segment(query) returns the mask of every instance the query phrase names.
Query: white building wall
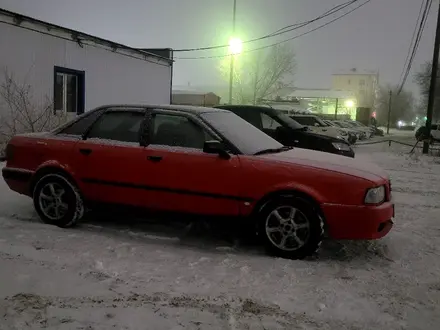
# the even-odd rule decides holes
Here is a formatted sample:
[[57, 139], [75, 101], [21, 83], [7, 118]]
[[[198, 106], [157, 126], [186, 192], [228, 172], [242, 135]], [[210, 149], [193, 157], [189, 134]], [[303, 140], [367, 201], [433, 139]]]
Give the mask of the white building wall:
[[[171, 76], [171, 66], [167, 61], [153, 57], [140, 55], [133, 51], [118, 49], [114, 52], [109, 46], [101, 45], [89, 40], [84, 40], [82, 48], [77, 42], [65, 39], [71, 38], [70, 34], [59, 30], [48, 28], [24, 21], [18, 26], [0, 23], [0, 83], [4, 82], [4, 70], [8, 70], [18, 83], [30, 85], [32, 90], [32, 99], [35, 104], [41, 104], [53, 99], [54, 73], [54, 65], [70, 69], [85, 71], [85, 111], [104, 104], [130, 103], [170, 104]], [[1, 21], [13, 23], [12, 17], [0, 15]], [[44, 33], [35, 32], [30, 29], [35, 29]]]

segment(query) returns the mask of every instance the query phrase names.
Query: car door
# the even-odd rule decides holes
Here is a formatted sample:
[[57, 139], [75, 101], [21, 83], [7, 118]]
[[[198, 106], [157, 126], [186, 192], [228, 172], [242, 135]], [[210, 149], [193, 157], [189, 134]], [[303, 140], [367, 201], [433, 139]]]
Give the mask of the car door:
[[241, 168], [238, 156], [232, 154], [230, 159], [224, 159], [215, 154], [203, 153], [204, 142], [208, 140], [220, 140], [218, 136], [194, 116], [182, 112], [164, 111], [157, 110], [152, 113], [148, 144], [144, 151], [143, 161], [145, 168], [149, 168], [154, 175], [144, 177], [143, 183], [149, 186], [154, 193], [154, 197], [151, 201], [155, 208], [168, 211], [230, 216], [239, 214], [239, 203], [245, 202], [240, 196]]
[[140, 144], [140, 129], [145, 117], [145, 111], [130, 109], [109, 109], [95, 122], [82, 140], [78, 142], [75, 148], [76, 158], [76, 164], [75, 168], [81, 190], [87, 200], [99, 202], [140, 206], [144, 206], [145, 202], [155, 193], [145, 188], [141, 183], [147, 171], [144, 160], [144, 148]]

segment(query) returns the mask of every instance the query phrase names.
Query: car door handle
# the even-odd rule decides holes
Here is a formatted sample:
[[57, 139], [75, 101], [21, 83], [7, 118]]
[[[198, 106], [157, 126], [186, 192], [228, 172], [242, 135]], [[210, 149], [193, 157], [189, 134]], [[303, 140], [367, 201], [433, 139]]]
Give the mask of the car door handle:
[[86, 149], [83, 148], [79, 149], [80, 152], [85, 155], [88, 155], [92, 153], [92, 149]]
[[162, 160], [162, 156], [147, 156], [147, 159], [153, 162], [158, 162]]

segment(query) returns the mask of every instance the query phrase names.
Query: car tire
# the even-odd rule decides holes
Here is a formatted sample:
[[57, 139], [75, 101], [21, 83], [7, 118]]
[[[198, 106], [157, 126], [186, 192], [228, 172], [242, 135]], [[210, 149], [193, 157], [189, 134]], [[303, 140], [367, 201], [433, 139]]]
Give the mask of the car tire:
[[316, 207], [306, 199], [298, 196], [291, 195], [287, 196], [278, 196], [272, 199], [261, 208], [258, 217], [258, 235], [262, 238], [264, 246], [269, 254], [279, 257], [290, 259], [302, 259], [306, 257], [314, 255], [319, 249], [324, 235], [324, 221]]
[[66, 228], [74, 226], [84, 215], [84, 205], [82, 196], [77, 187], [67, 178], [63, 175], [59, 174], [46, 174], [37, 181], [33, 191], [33, 200], [35, 209], [43, 222], [48, 224], [55, 225], [62, 228]]

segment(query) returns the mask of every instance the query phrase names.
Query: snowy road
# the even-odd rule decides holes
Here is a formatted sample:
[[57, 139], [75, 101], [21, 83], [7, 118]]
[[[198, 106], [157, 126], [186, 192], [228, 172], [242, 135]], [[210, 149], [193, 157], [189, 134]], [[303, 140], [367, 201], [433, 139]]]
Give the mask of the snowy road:
[[172, 230], [151, 229], [148, 225], [135, 225], [87, 223], [73, 229], [64, 230], [39, 223], [33, 211], [31, 200], [12, 193], [0, 180], [0, 318], [0, 329], [218, 329], [419, 329], [437, 329], [440, 322], [440, 165], [431, 158], [414, 159], [396, 152], [389, 153], [386, 145], [358, 146], [357, 158], [371, 158], [391, 173], [396, 207], [396, 226], [390, 235], [382, 240], [368, 243], [341, 242], [325, 242], [318, 260], [292, 261], [267, 257], [259, 249], [244, 247], [235, 250], [216, 240], [194, 239], [182, 242], [175, 238]]

